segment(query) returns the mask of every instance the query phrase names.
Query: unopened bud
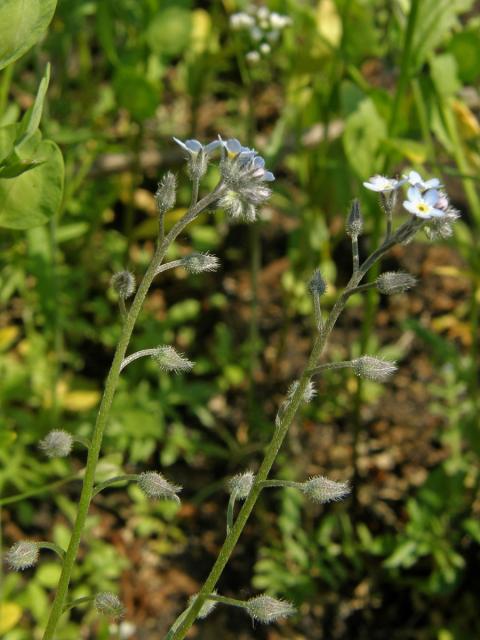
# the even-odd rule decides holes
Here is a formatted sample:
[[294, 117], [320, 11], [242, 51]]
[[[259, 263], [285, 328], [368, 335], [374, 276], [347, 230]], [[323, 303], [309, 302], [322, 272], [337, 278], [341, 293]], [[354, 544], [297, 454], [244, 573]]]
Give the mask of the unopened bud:
[[182, 487], [173, 484], [168, 481], [159, 472], [144, 472], [138, 476], [138, 483], [143, 492], [150, 498], [157, 499], [165, 499], [174, 501], [180, 503], [180, 500], [177, 494], [182, 490]]
[[207, 253], [193, 253], [181, 259], [182, 264], [188, 272], [195, 274], [208, 271], [216, 271], [219, 267], [220, 263], [217, 257], [206, 252]]
[[326, 291], [327, 285], [320, 271], [321, 270], [316, 269], [313, 274], [310, 280], [309, 285], [309, 289], [312, 295], [317, 295], [322, 296]]
[[416, 279], [410, 274], [403, 272], [385, 272], [376, 279], [376, 284], [377, 288], [381, 293], [389, 295], [400, 293], [410, 289], [416, 285]]
[[159, 212], [162, 214], [172, 209], [175, 204], [176, 198], [176, 178], [174, 174], [168, 171], [162, 178], [158, 185], [155, 195], [155, 199]]
[[39, 447], [49, 458], [60, 457], [65, 457], [69, 455], [72, 449], [74, 440], [71, 434], [63, 430], [51, 430], [39, 443]]
[[135, 292], [136, 284], [134, 275], [128, 271], [125, 270], [114, 274], [111, 279], [111, 284], [112, 288], [116, 291], [119, 296], [124, 299], [129, 298]]
[[165, 345], [157, 348], [152, 356], [163, 371], [171, 371], [175, 373], [192, 369], [194, 363], [179, 353], [170, 345]]
[[200, 180], [205, 174], [207, 170], [208, 166], [208, 155], [203, 148], [196, 154], [191, 154], [188, 160], [188, 169], [189, 175], [192, 180]]
[[96, 595], [94, 601], [94, 605], [98, 612], [106, 616], [116, 619], [120, 618], [125, 614], [125, 609], [121, 601], [118, 596], [110, 592], [101, 592]]
[[347, 220], [346, 227], [346, 231], [349, 236], [356, 239], [361, 235], [363, 228], [363, 219], [360, 208], [359, 202], [356, 198], [352, 203], [352, 204]]
[[295, 609], [291, 603], [271, 597], [267, 595], [261, 595], [250, 599], [245, 603], [245, 608], [254, 621], [268, 624], [282, 618], [286, 617], [295, 613]]
[[255, 476], [252, 471], [248, 471], [243, 473], [238, 474], [231, 478], [228, 483], [228, 488], [231, 494], [235, 494], [236, 498], [241, 500], [247, 498], [250, 492], [254, 482]]
[[357, 376], [374, 381], [382, 382], [389, 378], [397, 369], [395, 362], [381, 360], [375, 357], [367, 356], [363, 356], [352, 361], [352, 366], [354, 371]]
[[336, 482], [322, 476], [315, 476], [302, 484], [301, 491], [312, 501], [324, 504], [333, 501], [341, 500], [350, 493], [350, 488], [347, 482]]
[[37, 543], [29, 541], [20, 541], [15, 543], [5, 555], [5, 560], [11, 569], [17, 571], [24, 570], [35, 565], [37, 563], [39, 555], [39, 548]]
[[[197, 615], [197, 619], [204, 619], [214, 610], [218, 603], [217, 601], [206, 599]], [[189, 608], [193, 605], [198, 595], [192, 595], [189, 600]], [[215, 595], [218, 593], [214, 590], [211, 595]]]

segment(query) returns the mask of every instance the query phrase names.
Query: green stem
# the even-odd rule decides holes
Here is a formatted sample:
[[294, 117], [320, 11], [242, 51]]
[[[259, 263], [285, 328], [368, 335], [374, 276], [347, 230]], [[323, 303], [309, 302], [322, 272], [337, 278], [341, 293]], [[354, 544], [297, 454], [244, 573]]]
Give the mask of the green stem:
[[53, 482], [27, 491], [22, 493], [0, 499], [0, 507], [6, 505], [15, 503], [37, 495], [40, 495], [48, 492], [53, 489], [56, 489], [74, 480], [80, 480], [79, 474], [75, 474]]
[[261, 483], [261, 488], [286, 488], [286, 487], [290, 488], [301, 489], [302, 483], [294, 481], [283, 480], [277, 479], [272, 480], [267, 480]]
[[158, 267], [164, 258], [168, 248], [185, 227], [205, 209], [218, 199], [223, 187], [219, 184], [214, 191], [188, 210], [184, 217], [176, 223], [162, 243], [157, 249], [136, 294], [124, 323], [120, 337], [106, 382], [105, 387], [89, 449], [82, 489], [75, 521], [53, 604], [42, 640], [53, 640], [63, 608], [68, 591], [71, 575], [76, 558], [82, 534], [93, 494], [96, 468], [100, 453], [104, 433], [120, 374], [120, 369], [137, 319], [148, 291], [157, 271]]
[[116, 476], [109, 479], [97, 485], [94, 489], [92, 494], [92, 498], [97, 495], [103, 490], [119, 482], [131, 481], [139, 479], [137, 474], [123, 474], [125, 475]]
[[68, 602], [64, 605], [62, 613], [64, 613], [70, 609], [79, 605], [87, 603], [92, 602], [95, 600], [95, 596], [83, 596], [85, 597], [80, 597]]
[[65, 555], [65, 551], [59, 546], [57, 544], [45, 541], [43, 541], [38, 543], [38, 547], [42, 549], [48, 549], [54, 551], [59, 557], [62, 561], [64, 561]]
[[232, 491], [230, 495], [228, 504], [227, 509], [227, 536], [230, 531], [233, 525], [234, 513], [234, 508], [236, 500], [236, 495], [237, 495], [236, 491]]
[[182, 640], [195, 621], [197, 615], [206, 599], [210, 597], [237, 543], [262, 490], [262, 485], [266, 481], [284, 440], [302, 402], [304, 392], [311, 378], [311, 370], [314, 369], [339, 316], [345, 307], [349, 290], [356, 287], [370, 268], [395, 244], [413, 227], [410, 220], [397, 230], [396, 234], [370, 255], [360, 267], [357, 273], [353, 274], [343, 293], [338, 299], [331, 311], [326, 322], [324, 331], [316, 335], [312, 349], [306, 366], [300, 378], [299, 383], [266, 450], [264, 459], [256, 476], [253, 486], [223, 544], [209, 575], [203, 585], [194, 602], [190, 607], [181, 622], [173, 634], [169, 634], [168, 638], [172, 640]]

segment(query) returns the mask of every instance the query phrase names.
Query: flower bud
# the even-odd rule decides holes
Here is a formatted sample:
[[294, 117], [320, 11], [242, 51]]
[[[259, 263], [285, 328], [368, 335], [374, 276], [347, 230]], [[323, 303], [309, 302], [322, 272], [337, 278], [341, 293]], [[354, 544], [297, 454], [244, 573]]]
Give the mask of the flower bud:
[[39, 442], [39, 447], [49, 458], [60, 457], [65, 457], [69, 455], [72, 449], [74, 440], [71, 434], [63, 430], [53, 430], [47, 434], [44, 439]]
[[168, 171], [162, 178], [158, 185], [155, 195], [155, 199], [159, 212], [162, 214], [172, 209], [175, 204], [176, 198], [176, 178], [174, 174]]
[[155, 352], [152, 357], [154, 358], [159, 365], [162, 371], [172, 371], [176, 373], [189, 370], [193, 367], [194, 363], [179, 353], [170, 345], [165, 345], [155, 349]]
[[346, 228], [347, 235], [349, 235], [353, 239], [357, 239], [361, 235], [363, 228], [363, 219], [360, 208], [359, 202], [356, 198], [355, 200], [353, 200], [351, 208], [347, 219]]
[[168, 482], [159, 472], [144, 472], [138, 476], [138, 483], [141, 489], [149, 498], [156, 499], [165, 499], [174, 501], [180, 503], [180, 499], [177, 495], [183, 488]]
[[5, 560], [11, 569], [17, 571], [24, 570], [35, 565], [37, 563], [39, 555], [39, 548], [37, 543], [30, 541], [20, 541], [15, 543], [5, 555]]
[[[197, 619], [204, 619], [214, 610], [218, 603], [217, 601], [206, 599], [197, 615]], [[193, 605], [198, 595], [192, 595], [189, 599], [189, 608]], [[218, 593], [214, 590], [211, 595], [215, 595]]]
[[195, 274], [208, 271], [216, 271], [219, 267], [219, 261], [217, 257], [206, 252], [207, 253], [193, 253], [181, 259], [183, 267], [190, 273]]
[[295, 613], [295, 609], [291, 603], [274, 598], [267, 595], [262, 595], [249, 599], [245, 604], [245, 608], [254, 621], [268, 624], [282, 618], [286, 617]]
[[111, 279], [111, 286], [117, 293], [121, 298], [126, 299], [133, 295], [135, 291], [136, 285], [135, 278], [133, 274], [126, 270], [114, 274]]
[[370, 356], [362, 356], [362, 357], [352, 360], [352, 366], [354, 371], [357, 376], [374, 381], [382, 382], [389, 378], [397, 369], [396, 362], [386, 361]]
[[317, 295], [322, 296], [326, 291], [327, 285], [320, 271], [321, 270], [316, 269], [312, 275], [309, 284], [309, 289], [312, 295]]
[[98, 612], [104, 615], [115, 619], [120, 618], [124, 615], [125, 609], [121, 601], [118, 596], [110, 592], [102, 592], [95, 595], [94, 605]]
[[231, 478], [228, 483], [228, 488], [231, 494], [235, 494], [235, 498], [242, 500], [247, 498], [250, 492], [254, 482], [255, 476], [252, 471], [248, 471], [243, 473], [238, 474]]
[[376, 279], [377, 290], [384, 294], [390, 295], [400, 293], [410, 289], [416, 285], [416, 279], [410, 274], [403, 272], [385, 272]]
[[302, 484], [301, 491], [311, 500], [323, 504], [333, 501], [340, 500], [350, 493], [350, 488], [347, 482], [336, 482], [322, 476], [315, 476]]

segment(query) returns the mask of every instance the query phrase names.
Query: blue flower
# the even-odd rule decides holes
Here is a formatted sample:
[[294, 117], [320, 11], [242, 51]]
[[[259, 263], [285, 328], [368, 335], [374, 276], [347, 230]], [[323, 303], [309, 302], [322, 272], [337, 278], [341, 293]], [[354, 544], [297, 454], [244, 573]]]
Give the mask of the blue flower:
[[234, 162], [237, 168], [241, 169], [243, 175], [263, 181], [269, 182], [275, 180], [273, 173], [264, 169], [265, 165], [265, 161], [261, 156], [257, 155], [255, 150], [251, 148], [243, 146], [238, 139], [232, 138], [224, 141], [220, 138], [222, 145], [226, 152], [227, 161]]
[[408, 174], [403, 176], [404, 180], [408, 182], [412, 187], [417, 187], [423, 190], [434, 189], [441, 187], [439, 179], [435, 178], [425, 181], [422, 178], [418, 172], [414, 171], [410, 171]]
[[173, 136], [173, 140], [186, 151], [190, 156], [195, 157], [202, 151], [205, 155], [209, 156], [218, 148], [223, 144], [220, 140], [216, 140], [206, 145], [202, 145], [198, 140], [194, 139], [189, 139], [184, 142], [180, 140]]
[[422, 192], [416, 187], [410, 187], [407, 192], [408, 200], [403, 202], [403, 206], [411, 213], [421, 218], [427, 219], [432, 218], [436, 218], [444, 216], [445, 212], [438, 208], [436, 206], [439, 201], [440, 195], [436, 189], [431, 189], [422, 194]]
[[369, 179], [370, 180], [362, 183], [368, 189], [372, 191], [384, 193], [396, 190], [403, 184], [404, 184], [405, 180], [400, 181], [396, 179], [392, 178], [388, 178], [384, 176], [379, 175], [375, 175]]

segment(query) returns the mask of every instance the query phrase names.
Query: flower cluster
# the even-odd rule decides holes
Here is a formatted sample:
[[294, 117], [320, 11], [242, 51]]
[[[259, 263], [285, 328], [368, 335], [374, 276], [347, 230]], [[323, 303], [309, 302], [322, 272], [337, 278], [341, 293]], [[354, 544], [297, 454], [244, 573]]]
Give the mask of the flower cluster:
[[236, 139], [230, 139], [223, 142], [223, 151], [221, 165], [222, 179], [228, 189], [219, 201], [219, 206], [225, 209], [232, 218], [241, 219], [252, 222], [256, 219], [257, 207], [270, 197], [272, 191], [264, 184], [272, 181], [276, 178], [271, 172], [265, 169], [265, 160], [252, 149], [244, 146]]
[[258, 7], [254, 5], [249, 5], [245, 11], [235, 13], [230, 16], [230, 26], [233, 31], [242, 32], [246, 34], [248, 38], [248, 45], [250, 49], [246, 55], [246, 60], [251, 64], [255, 64], [259, 62], [262, 56], [267, 56], [271, 53], [272, 47], [279, 39], [281, 33], [287, 26], [291, 25], [291, 19], [287, 16], [271, 11], [265, 6]]
[[447, 237], [452, 234], [452, 224], [459, 218], [459, 212], [451, 206], [447, 194], [441, 189], [442, 185], [437, 177], [425, 181], [417, 171], [410, 171], [399, 179], [376, 175], [363, 183], [367, 189], [379, 193], [383, 196], [389, 196], [397, 192], [403, 185], [407, 186], [407, 199], [403, 201], [403, 207], [410, 213], [417, 217], [428, 221], [425, 227], [425, 231], [430, 238]]

